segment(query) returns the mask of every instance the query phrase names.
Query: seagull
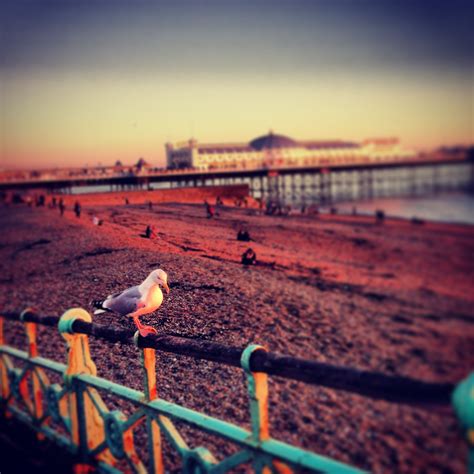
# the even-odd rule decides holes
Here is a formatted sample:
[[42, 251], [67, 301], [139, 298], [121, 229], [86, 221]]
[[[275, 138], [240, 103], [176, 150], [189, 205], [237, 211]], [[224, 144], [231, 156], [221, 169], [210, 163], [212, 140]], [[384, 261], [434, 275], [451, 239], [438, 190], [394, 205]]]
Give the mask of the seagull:
[[128, 316], [132, 317], [136, 325], [141, 336], [145, 337], [150, 334], [158, 334], [154, 327], [142, 325], [139, 320], [140, 316], [154, 312], [161, 306], [163, 299], [163, 294], [160, 287], [161, 285], [169, 294], [169, 287], [167, 281], [167, 274], [163, 269], [158, 269], [151, 272], [145, 280], [140, 285], [129, 288], [120, 293], [116, 293], [108, 296], [105, 300], [96, 300], [91, 303], [96, 309], [93, 314], [97, 315], [106, 312], [113, 312], [123, 316]]

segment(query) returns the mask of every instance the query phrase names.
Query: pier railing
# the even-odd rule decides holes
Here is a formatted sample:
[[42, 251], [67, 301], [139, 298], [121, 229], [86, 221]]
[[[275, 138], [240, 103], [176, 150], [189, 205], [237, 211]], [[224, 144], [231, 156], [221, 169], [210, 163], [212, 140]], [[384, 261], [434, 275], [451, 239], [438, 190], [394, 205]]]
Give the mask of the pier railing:
[[[75, 307], [59, 317], [38, 315], [28, 309], [20, 313], [0, 313], [0, 414], [6, 417], [15, 417], [37, 431], [38, 440], [49, 438], [68, 450], [77, 461], [75, 472], [89, 472], [92, 466], [103, 472], [161, 473], [165, 472], [162, 449], [164, 437], [180, 458], [183, 471], [189, 473], [223, 473], [243, 464], [252, 466], [255, 472], [287, 473], [303, 470], [328, 473], [357, 473], [359, 469], [276, 440], [270, 437], [268, 418], [268, 375], [275, 375], [325, 387], [339, 389], [390, 402], [424, 405], [447, 405], [452, 401], [470, 445], [469, 466], [472, 473], [474, 466], [474, 373], [459, 384], [425, 382], [405, 377], [398, 377], [273, 354], [261, 346], [251, 345], [243, 349], [205, 341], [166, 335], [142, 337], [127, 330], [119, 330], [93, 324], [89, 312]], [[156, 381], [156, 350], [209, 360], [241, 368], [245, 372], [250, 405], [251, 431], [159, 398]], [[90, 356], [88, 339], [89, 335], [113, 342], [135, 346], [140, 353], [144, 374], [144, 391], [140, 392], [97, 376], [96, 367]], [[237, 452], [219, 460], [206, 448], [189, 446], [175, 425], [178, 421], [218, 437], [236, 446]], [[57, 327], [66, 341], [68, 350], [66, 365], [39, 356], [36, 338], [37, 324]], [[24, 351], [4, 344], [4, 322], [8, 320], [23, 321], [29, 349]], [[98, 390], [132, 403], [134, 407], [129, 417], [119, 410], [109, 410]], [[147, 466], [135, 447], [134, 431], [142, 423], [147, 433]], [[50, 382], [47, 371], [59, 374], [63, 384]]]

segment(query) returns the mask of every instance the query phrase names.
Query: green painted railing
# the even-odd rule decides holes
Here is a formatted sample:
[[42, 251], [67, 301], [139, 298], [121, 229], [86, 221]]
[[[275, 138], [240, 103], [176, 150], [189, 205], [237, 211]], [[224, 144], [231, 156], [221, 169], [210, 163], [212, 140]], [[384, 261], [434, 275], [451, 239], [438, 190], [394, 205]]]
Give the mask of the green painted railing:
[[[323, 386], [347, 390], [368, 396], [402, 403], [431, 404], [449, 404], [452, 395], [455, 409], [465, 430], [470, 447], [469, 466], [472, 473], [474, 466], [474, 373], [459, 385], [428, 383], [402, 377], [394, 377], [270, 354], [261, 346], [251, 345], [243, 350], [214, 343], [171, 336], [131, 337], [130, 333], [92, 324], [90, 314], [77, 307], [66, 312], [61, 318], [35, 315], [30, 309], [20, 314], [6, 313], [0, 314], [0, 410], [5, 417], [13, 416], [36, 430], [39, 439], [50, 438], [69, 451], [77, 461], [75, 472], [88, 472], [94, 467], [104, 472], [137, 472], [163, 473], [164, 469], [162, 446], [163, 436], [180, 457], [183, 471], [190, 473], [223, 473], [243, 464], [251, 465], [256, 472], [288, 473], [300, 470], [329, 473], [358, 473], [359, 469], [273, 439], [269, 433], [267, 376], [273, 374]], [[155, 350], [167, 351], [241, 367], [246, 374], [250, 408], [251, 431], [159, 398], [156, 385]], [[96, 368], [89, 354], [88, 334], [115, 342], [134, 344], [140, 352], [144, 373], [144, 393], [96, 376]], [[238, 447], [237, 452], [218, 461], [207, 448], [188, 446], [175, 425], [176, 420], [232, 443]], [[67, 364], [62, 364], [39, 356], [36, 341], [37, 324], [56, 326], [66, 341], [68, 349]], [[20, 320], [24, 323], [28, 340], [28, 352], [4, 345], [4, 320]], [[128, 417], [116, 410], [110, 412], [99, 393], [99, 389], [132, 403], [135, 409]], [[148, 464], [146, 468], [134, 444], [134, 430], [143, 423], [147, 433]], [[46, 370], [61, 375], [63, 384], [50, 383]], [[14, 365], [13, 360], [20, 361], [21, 368]]]

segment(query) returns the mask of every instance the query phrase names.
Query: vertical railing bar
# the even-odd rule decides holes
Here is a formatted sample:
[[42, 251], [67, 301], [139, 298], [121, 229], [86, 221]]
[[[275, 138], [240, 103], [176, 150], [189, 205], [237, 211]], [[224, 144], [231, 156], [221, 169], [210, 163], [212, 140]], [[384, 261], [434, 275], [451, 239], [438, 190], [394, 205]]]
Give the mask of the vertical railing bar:
[[[146, 420], [146, 427], [148, 436], [147, 443], [149, 462], [149, 473], [164, 474], [164, 469], [160, 426], [152, 416], [147, 412], [145, 412]], [[144, 372], [144, 390], [145, 398], [147, 402], [157, 399], [156, 370], [156, 350], [149, 348], [140, 349], [140, 357]], [[137, 331], [134, 337], [134, 342], [138, 348], [138, 344], [139, 332]]]

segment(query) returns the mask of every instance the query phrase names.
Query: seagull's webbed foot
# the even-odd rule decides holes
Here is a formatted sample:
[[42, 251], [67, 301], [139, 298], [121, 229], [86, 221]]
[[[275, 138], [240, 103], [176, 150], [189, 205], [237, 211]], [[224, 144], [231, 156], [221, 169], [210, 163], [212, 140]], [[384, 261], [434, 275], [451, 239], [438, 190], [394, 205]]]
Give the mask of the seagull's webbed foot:
[[151, 334], [155, 334], [154, 335], [158, 334], [157, 330], [154, 328], [150, 326], [142, 325], [137, 316], [133, 318], [139, 332], [142, 337], [145, 337]]
[[142, 327], [138, 328], [139, 332], [142, 337], [145, 337], [151, 334], [156, 335], [158, 334], [157, 330], [154, 328], [150, 326], [140, 326]]

